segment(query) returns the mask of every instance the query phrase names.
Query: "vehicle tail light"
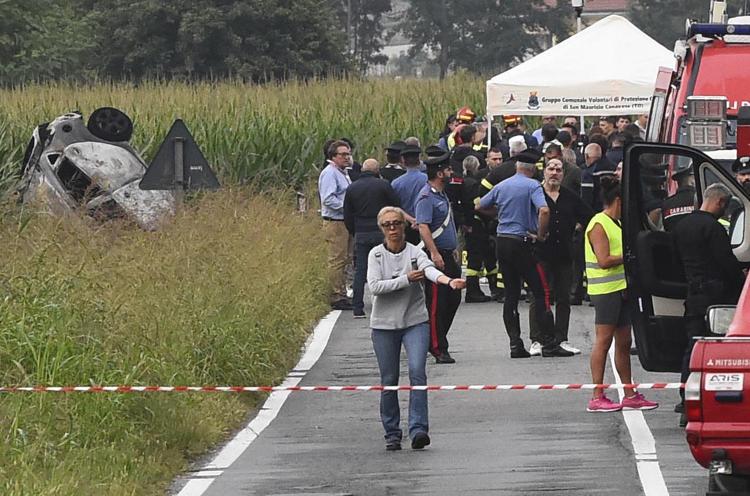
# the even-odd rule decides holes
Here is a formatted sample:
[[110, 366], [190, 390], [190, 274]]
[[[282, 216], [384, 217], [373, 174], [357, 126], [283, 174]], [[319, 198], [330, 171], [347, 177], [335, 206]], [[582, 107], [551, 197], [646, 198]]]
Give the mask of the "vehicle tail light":
[[684, 392], [685, 396], [685, 412], [688, 421], [702, 421], [701, 392], [701, 388], [702, 374], [699, 372], [692, 372], [689, 376], [685, 384], [685, 388]]
[[687, 112], [689, 120], [710, 121], [719, 121], [726, 120], [727, 116], [727, 111], [728, 101], [726, 97], [712, 97], [692, 96], [687, 98]]
[[703, 150], [713, 150], [724, 149], [726, 145], [726, 122], [687, 122], [688, 132], [688, 143], [694, 147]]
[[744, 106], [739, 106], [737, 118], [737, 137], [736, 141], [737, 153], [737, 157], [746, 157], [750, 156], [750, 107]]

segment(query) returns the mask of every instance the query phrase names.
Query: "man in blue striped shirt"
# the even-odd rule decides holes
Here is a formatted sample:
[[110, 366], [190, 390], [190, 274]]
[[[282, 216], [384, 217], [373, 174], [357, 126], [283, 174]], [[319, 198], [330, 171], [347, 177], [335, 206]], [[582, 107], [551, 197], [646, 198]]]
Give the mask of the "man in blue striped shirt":
[[318, 184], [321, 203], [321, 213], [324, 223], [324, 231], [329, 251], [328, 262], [330, 274], [330, 280], [333, 292], [331, 300], [332, 309], [341, 310], [352, 310], [351, 300], [347, 297], [345, 277], [345, 268], [349, 260], [351, 237], [345, 226], [344, 219], [344, 200], [347, 188], [351, 182], [345, 172], [351, 156], [351, 149], [347, 143], [339, 140], [332, 143], [328, 149], [328, 164], [320, 173]]

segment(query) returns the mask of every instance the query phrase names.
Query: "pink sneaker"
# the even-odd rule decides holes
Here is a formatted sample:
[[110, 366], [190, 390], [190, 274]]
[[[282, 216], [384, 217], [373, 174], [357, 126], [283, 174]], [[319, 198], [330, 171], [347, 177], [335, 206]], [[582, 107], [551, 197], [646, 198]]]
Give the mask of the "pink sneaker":
[[605, 396], [607, 395], [603, 395], [599, 398], [590, 400], [588, 404], [587, 411], [596, 413], [603, 412], [614, 412], [622, 410], [622, 405], [619, 403], [615, 403]]
[[655, 409], [659, 406], [658, 403], [647, 400], [641, 393], [635, 393], [633, 396], [624, 398], [621, 404], [623, 410], [650, 410]]

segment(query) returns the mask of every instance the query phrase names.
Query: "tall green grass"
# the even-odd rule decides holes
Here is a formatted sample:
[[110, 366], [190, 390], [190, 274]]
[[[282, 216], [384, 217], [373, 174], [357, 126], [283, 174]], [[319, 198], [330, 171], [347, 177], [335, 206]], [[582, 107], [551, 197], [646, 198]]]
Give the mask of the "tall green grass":
[[60, 83], [0, 91], [0, 188], [21, 160], [24, 148], [35, 126], [70, 110], [81, 110], [86, 117], [99, 106], [115, 106], [130, 114], [136, 130], [132, 142], [148, 159], [152, 158], [174, 119], [182, 118], [190, 128], [209, 161], [223, 177], [235, 182], [251, 179], [274, 185], [300, 185], [315, 173], [314, 165], [322, 163], [322, 147], [326, 139], [347, 136], [357, 144], [356, 157], [361, 160], [370, 156], [383, 158], [383, 148], [394, 140], [416, 135], [425, 144], [435, 142], [447, 115], [463, 105], [469, 105], [479, 113], [484, 107], [484, 80], [462, 74], [444, 81], [428, 80], [336, 80], [256, 85], [229, 82], [188, 84], [171, 82], [151, 82], [140, 85], [114, 84], [80, 87]]
[[[7, 209], [0, 219], [0, 383], [4, 385], [39, 384], [276, 384], [298, 359], [298, 351], [312, 325], [327, 311], [325, 248], [318, 219], [294, 213], [290, 195], [230, 190], [207, 195], [179, 212], [173, 223], [160, 232], [145, 233], [126, 224], [94, 225], [79, 217], [53, 218], [42, 214], [23, 217]], [[0, 394], [0, 495], [162, 494], [171, 478], [193, 458], [234, 428], [260, 396], [161, 394], [108, 395], [104, 394]]]

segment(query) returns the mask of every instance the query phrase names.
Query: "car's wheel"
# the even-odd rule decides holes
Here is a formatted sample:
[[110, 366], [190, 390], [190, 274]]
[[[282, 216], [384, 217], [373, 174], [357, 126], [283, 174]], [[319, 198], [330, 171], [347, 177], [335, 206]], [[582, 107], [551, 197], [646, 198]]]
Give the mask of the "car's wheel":
[[133, 124], [130, 118], [123, 112], [118, 109], [110, 107], [103, 107], [94, 111], [89, 118], [87, 125], [88, 130], [98, 138], [108, 141], [120, 142], [129, 141], [132, 136], [133, 128]]

